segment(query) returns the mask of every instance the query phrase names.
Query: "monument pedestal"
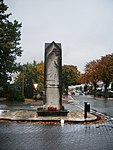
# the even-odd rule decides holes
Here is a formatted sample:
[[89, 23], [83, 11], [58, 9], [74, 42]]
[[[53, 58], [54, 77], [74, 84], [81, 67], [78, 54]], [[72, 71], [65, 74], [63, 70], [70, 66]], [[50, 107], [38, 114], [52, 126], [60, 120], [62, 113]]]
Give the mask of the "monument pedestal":
[[43, 110], [38, 110], [37, 112], [38, 116], [51, 116], [55, 117], [60, 116], [67, 116], [68, 111], [66, 110], [60, 110], [52, 111], [41, 109]]

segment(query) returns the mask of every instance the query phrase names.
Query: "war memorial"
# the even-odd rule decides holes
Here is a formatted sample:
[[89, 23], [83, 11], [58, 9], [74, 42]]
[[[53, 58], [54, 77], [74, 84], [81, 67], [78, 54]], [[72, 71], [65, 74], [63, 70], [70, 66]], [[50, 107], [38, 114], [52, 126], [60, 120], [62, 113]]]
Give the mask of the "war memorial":
[[61, 44], [59, 43], [55, 43], [54, 41], [51, 43], [45, 43], [45, 55], [44, 72], [44, 79], [45, 97], [45, 107], [41, 110], [37, 111], [38, 115], [41, 116], [67, 116], [68, 111], [64, 109], [64, 107], [62, 105], [62, 72], [62, 51]]

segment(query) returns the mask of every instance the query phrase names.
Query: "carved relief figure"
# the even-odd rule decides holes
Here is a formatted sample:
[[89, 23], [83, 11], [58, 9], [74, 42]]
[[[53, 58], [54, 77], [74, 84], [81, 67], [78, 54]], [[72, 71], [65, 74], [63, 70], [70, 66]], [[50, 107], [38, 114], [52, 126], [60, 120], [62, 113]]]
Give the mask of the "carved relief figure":
[[58, 84], [59, 82], [58, 70], [59, 64], [58, 62], [59, 54], [58, 50], [55, 48], [48, 54], [48, 60], [47, 69], [48, 67], [47, 72], [47, 81], [51, 84]]

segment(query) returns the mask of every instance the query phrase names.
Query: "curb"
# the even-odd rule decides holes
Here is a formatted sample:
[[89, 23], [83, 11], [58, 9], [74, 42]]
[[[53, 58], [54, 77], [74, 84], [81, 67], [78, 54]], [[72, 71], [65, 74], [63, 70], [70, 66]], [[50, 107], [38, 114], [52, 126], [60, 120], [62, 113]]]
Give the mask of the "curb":
[[[44, 122], [42, 123], [47, 122], [48, 124], [53, 122], [54, 123], [61, 123], [61, 120], [30, 120], [26, 119], [28, 120], [24, 119], [12, 119], [4, 118], [0, 118], [0, 121], [5, 121], [12, 122], [21, 123], [19, 122], [24, 123], [22, 122], [29, 123], [37, 123]], [[73, 123], [71, 124], [75, 123], [76, 124], [81, 123], [82, 124], [88, 122], [86, 123], [90, 122], [94, 122], [100, 120], [96, 118], [95, 120], [64, 120], [64, 124], [67, 123], [67, 124], [70, 123], [68, 124]]]

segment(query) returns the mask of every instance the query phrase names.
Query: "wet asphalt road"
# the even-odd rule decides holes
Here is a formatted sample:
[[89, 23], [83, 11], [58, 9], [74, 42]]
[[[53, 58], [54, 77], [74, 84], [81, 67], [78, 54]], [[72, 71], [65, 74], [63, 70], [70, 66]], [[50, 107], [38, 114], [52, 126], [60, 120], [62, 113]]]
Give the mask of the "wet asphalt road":
[[95, 110], [108, 116], [113, 117], [113, 100], [108, 100], [101, 98], [96, 98], [86, 95], [76, 95], [72, 97], [76, 100], [74, 100], [75, 104], [77, 103], [83, 106], [84, 106], [84, 102], [86, 102], [90, 103], [91, 107], [91, 109]]

